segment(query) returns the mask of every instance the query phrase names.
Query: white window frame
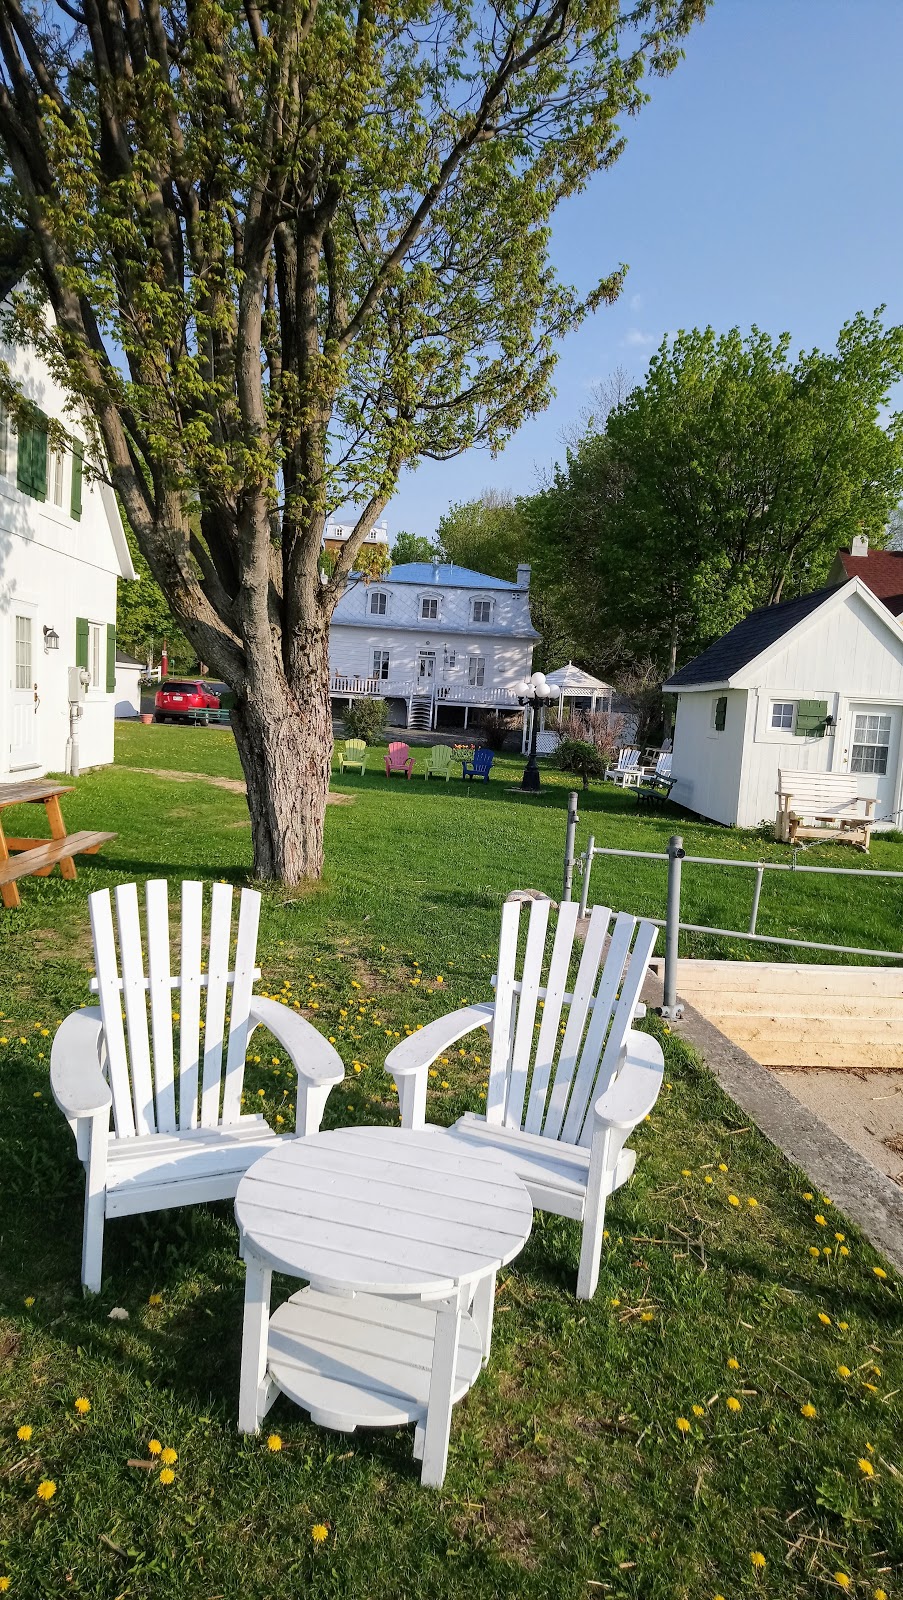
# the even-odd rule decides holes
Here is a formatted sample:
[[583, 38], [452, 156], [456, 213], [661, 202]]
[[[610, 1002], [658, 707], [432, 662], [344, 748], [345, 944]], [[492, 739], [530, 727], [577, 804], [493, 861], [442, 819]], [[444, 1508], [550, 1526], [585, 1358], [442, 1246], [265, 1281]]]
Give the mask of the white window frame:
[[[422, 622], [437, 622], [441, 616], [442, 602], [441, 594], [421, 594], [418, 598], [418, 620]], [[427, 614], [425, 607], [435, 604], [436, 612]]]
[[[789, 699], [772, 698], [769, 702], [768, 727], [770, 732], [778, 734], [785, 734], [793, 737], [795, 733], [798, 708], [798, 700]], [[790, 722], [775, 722], [776, 712], [780, 709], [782, 713], [789, 709], [790, 713]]]
[[89, 693], [106, 693], [106, 624], [88, 620], [88, 670], [90, 678]]
[[55, 509], [62, 510], [65, 506], [65, 482], [66, 478], [65, 465], [66, 452], [61, 449], [49, 449], [48, 454], [48, 501]]
[[[33, 684], [35, 633], [34, 617], [30, 611], [24, 612], [14, 611], [13, 630], [13, 686], [16, 693], [30, 690]], [[20, 633], [19, 623], [25, 624]]]
[[443, 677], [448, 677], [448, 675], [456, 670], [457, 656], [457, 652], [456, 648], [450, 648], [446, 646], [443, 649]]
[[[474, 597], [471, 602], [471, 622], [477, 625], [484, 625], [491, 624], [493, 617], [494, 602], [490, 597]], [[477, 616], [477, 608], [487, 608], [487, 614], [483, 616]]]
[[389, 679], [390, 655], [388, 650], [380, 649], [374, 649], [372, 653], [372, 668], [371, 677], [382, 682]]
[[[867, 712], [859, 711], [854, 708], [851, 713], [852, 725], [849, 742], [850, 756], [850, 772], [860, 776], [886, 777], [888, 773], [889, 758], [893, 740], [893, 711]], [[882, 771], [874, 766], [868, 768], [854, 765], [857, 747], [863, 751], [872, 751], [883, 750], [885, 754], [885, 763]], [[856, 740], [856, 719], [862, 719], [866, 722], [887, 723], [887, 739], [879, 738], [879, 729], [872, 730], [874, 734], [873, 739], [868, 737], [870, 729], [866, 726], [864, 739]]]
[[471, 687], [485, 687], [485, 674], [487, 658], [483, 655], [469, 654], [468, 659], [468, 682]]
[[[388, 614], [390, 597], [387, 591], [380, 589], [370, 591], [367, 610], [369, 616], [382, 617]], [[381, 600], [383, 604], [381, 608], [373, 603]]]

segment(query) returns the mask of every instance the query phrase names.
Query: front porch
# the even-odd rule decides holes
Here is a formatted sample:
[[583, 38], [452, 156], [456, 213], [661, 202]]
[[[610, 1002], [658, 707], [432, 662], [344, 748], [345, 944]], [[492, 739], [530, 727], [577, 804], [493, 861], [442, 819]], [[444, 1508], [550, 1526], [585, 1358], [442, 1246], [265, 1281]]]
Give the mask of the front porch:
[[520, 705], [514, 688], [464, 684], [436, 684], [431, 678], [398, 680], [333, 673], [330, 680], [330, 695], [333, 700], [347, 699], [349, 703], [358, 698], [380, 698], [399, 701], [405, 705], [406, 727], [432, 730], [439, 727], [439, 710], [458, 708], [463, 714], [460, 726], [466, 730], [472, 710], [491, 710], [522, 714], [525, 730], [527, 711]]

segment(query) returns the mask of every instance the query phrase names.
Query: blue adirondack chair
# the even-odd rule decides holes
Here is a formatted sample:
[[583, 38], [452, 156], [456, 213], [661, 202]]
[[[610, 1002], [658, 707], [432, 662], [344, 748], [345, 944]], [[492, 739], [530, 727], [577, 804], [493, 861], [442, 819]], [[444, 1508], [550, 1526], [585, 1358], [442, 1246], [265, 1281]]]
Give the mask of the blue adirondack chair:
[[493, 752], [487, 748], [478, 748], [474, 753], [472, 760], [462, 762], [462, 779], [471, 780], [477, 777], [488, 784], [490, 770], [493, 764], [494, 756]]

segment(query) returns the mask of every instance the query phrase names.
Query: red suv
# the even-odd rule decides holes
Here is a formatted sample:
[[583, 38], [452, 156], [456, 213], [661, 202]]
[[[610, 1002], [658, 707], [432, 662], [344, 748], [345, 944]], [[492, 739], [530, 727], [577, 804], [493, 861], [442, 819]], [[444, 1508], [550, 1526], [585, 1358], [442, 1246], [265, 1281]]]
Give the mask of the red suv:
[[206, 720], [206, 713], [220, 708], [220, 699], [211, 686], [200, 680], [166, 680], [156, 692], [154, 720], [159, 724], [168, 720], [193, 722]]

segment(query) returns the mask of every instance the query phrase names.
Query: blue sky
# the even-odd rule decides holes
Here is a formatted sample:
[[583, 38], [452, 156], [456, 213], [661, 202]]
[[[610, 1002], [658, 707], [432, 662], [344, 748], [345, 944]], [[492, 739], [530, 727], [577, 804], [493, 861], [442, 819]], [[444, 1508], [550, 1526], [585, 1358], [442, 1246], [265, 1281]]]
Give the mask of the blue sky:
[[797, 346], [832, 347], [841, 324], [858, 310], [886, 303], [888, 320], [903, 321], [903, 0], [717, 0], [706, 21], [687, 41], [686, 59], [668, 81], [652, 84], [652, 102], [626, 128], [629, 144], [620, 162], [556, 214], [552, 252], [559, 275], [584, 290], [623, 260], [630, 266], [624, 294], [614, 308], [603, 308], [562, 344], [555, 382], [558, 394], [545, 414], [523, 426], [499, 457], [474, 450], [450, 463], [425, 463], [404, 479], [386, 514], [391, 536], [401, 528], [431, 535], [450, 502], [476, 497], [486, 486], [529, 493], [541, 470], [563, 455], [562, 434], [590, 399], [593, 385], [620, 365], [639, 379], [663, 332], [710, 323], [718, 330], [755, 323], [774, 334], [789, 329]]

